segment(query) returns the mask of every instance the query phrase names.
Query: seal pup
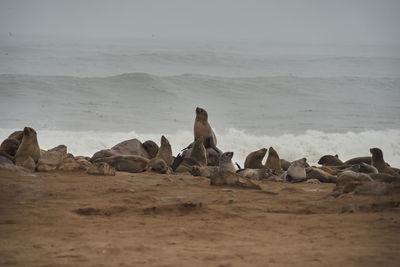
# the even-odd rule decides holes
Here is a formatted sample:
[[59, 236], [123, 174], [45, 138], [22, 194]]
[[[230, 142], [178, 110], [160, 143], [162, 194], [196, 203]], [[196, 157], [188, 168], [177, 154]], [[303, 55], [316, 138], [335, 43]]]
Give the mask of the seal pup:
[[265, 165], [266, 168], [269, 169], [273, 170], [280, 171], [282, 170], [281, 166], [281, 162], [278, 153], [274, 150], [275, 149], [271, 146], [268, 151], [268, 156]]
[[372, 148], [371, 147], [370, 152], [372, 155], [371, 165], [377, 168], [378, 172], [380, 173], [384, 173], [389, 174], [395, 176], [399, 176], [397, 172], [393, 170], [389, 167], [387, 165], [383, 158], [383, 153], [381, 149], [377, 148]]
[[161, 139], [161, 145], [155, 158], [159, 158], [163, 159], [168, 166], [171, 166], [174, 160], [173, 156], [172, 155], [172, 151], [171, 146], [169, 142], [165, 136], [162, 136]]
[[[25, 127], [23, 131], [23, 137], [21, 143], [18, 148], [15, 155], [15, 161], [17, 165], [22, 164], [20, 165], [24, 166], [24, 161], [25, 163], [29, 157], [33, 160], [34, 164], [37, 164], [40, 158], [40, 148], [37, 139], [37, 134], [35, 130], [34, 129], [29, 127]], [[32, 166], [31, 161], [29, 164], [30, 168]]]
[[251, 169], [260, 169], [264, 168], [262, 161], [267, 151], [267, 149], [265, 148], [263, 148], [256, 151], [252, 152], [247, 156], [245, 160], [244, 167], [246, 169], [250, 168]]
[[288, 169], [288, 170], [284, 172], [281, 176], [281, 180], [291, 182], [300, 182], [306, 180], [306, 173], [305, 169], [306, 165], [306, 158], [304, 158], [297, 160], [292, 162], [292, 163]]
[[151, 171], [155, 171], [163, 174], [170, 173], [170, 169], [166, 162], [165, 163], [164, 159], [156, 157], [156, 158], [151, 159], [147, 164], [146, 170]]
[[203, 141], [205, 145], [216, 146], [217, 144], [217, 140], [215, 134], [210, 125], [208, 121], [208, 113], [203, 109], [197, 106], [196, 111], [196, 116], [194, 124], [194, 140], [196, 141], [198, 138], [203, 137], [204, 139]]
[[335, 155], [326, 155], [322, 156], [318, 162], [318, 164], [325, 166], [338, 166], [343, 165], [343, 163], [339, 158], [337, 154]]
[[233, 163], [232, 162], [233, 152], [225, 152], [220, 156], [219, 161], [218, 171], [221, 172], [229, 172], [236, 173], [236, 170]]

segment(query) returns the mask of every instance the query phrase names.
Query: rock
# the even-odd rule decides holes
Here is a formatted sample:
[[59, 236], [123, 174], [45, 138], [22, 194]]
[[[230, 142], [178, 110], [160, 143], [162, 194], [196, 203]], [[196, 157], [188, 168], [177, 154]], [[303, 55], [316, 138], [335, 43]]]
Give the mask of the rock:
[[20, 175], [25, 176], [36, 176], [33, 172], [32, 174], [32, 170], [27, 169], [23, 167], [14, 165], [15, 164], [1, 163], [0, 164], [0, 170], [10, 172], [16, 172]]
[[105, 149], [97, 152], [92, 156], [91, 160], [93, 163], [96, 159], [109, 157], [119, 155], [128, 155], [126, 156], [134, 155], [149, 159], [150, 159], [150, 155], [148, 153], [145, 149], [142, 143], [137, 139], [130, 139], [132, 140], [127, 140], [120, 143], [116, 145], [110, 149]]
[[92, 164], [90, 168], [87, 171], [88, 174], [95, 175], [102, 175], [111, 176], [115, 176], [115, 168], [104, 162], [100, 162], [98, 163]]
[[60, 145], [47, 151], [41, 150], [41, 156], [37, 165], [37, 170], [40, 172], [44, 172], [56, 170], [57, 168], [62, 162], [65, 157], [67, 157], [67, 147], [64, 145]]
[[243, 178], [237, 174], [229, 172], [216, 172], [211, 178], [210, 185], [214, 185], [218, 186], [225, 185], [232, 186], [236, 186], [251, 189], [257, 189], [261, 190], [261, 187], [248, 179]]
[[384, 173], [372, 173], [374, 174], [369, 174], [369, 175], [373, 180], [377, 182], [392, 183], [400, 183], [400, 179], [399, 177]]
[[76, 171], [80, 169], [81, 167], [81, 165], [77, 162], [72, 154], [68, 153], [66, 157], [63, 159], [61, 163], [58, 167], [59, 170], [64, 171]]
[[337, 177], [330, 174], [318, 168], [310, 167], [311, 168], [307, 168], [307, 172], [306, 177], [308, 179], [316, 179], [320, 181], [320, 182], [329, 183], [336, 183], [337, 179]]

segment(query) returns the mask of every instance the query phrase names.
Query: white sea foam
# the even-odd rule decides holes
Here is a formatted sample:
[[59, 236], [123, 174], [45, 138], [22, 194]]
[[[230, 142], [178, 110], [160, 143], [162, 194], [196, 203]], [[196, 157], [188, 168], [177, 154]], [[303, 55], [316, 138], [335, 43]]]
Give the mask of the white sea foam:
[[[385, 160], [393, 166], [400, 167], [400, 130], [367, 131], [356, 133], [352, 132], [342, 133], [327, 133], [310, 130], [298, 135], [290, 134], [285, 134], [278, 136], [258, 136], [250, 134], [240, 130], [230, 129], [224, 133], [216, 132], [218, 139], [218, 147], [224, 151], [234, 151], [234, 156], [233, 160], [237, 162], [243, 167], [245, 157], [251, 152], [257, 150], [263, 147], [268, 148], [271, 146], [275, 148], [281, 157], [290, 161], [303, 157], [307, 158], [309, 163], [316, 164], [320, 157], [326, 154], [338, 154], [343, 161], [358, 156], [366, 156], [370, 155], [369, 148], [378, 147], [383, 150]], [[161, 135], [157, 133], [147, 134], [140, 134], [133, 132], [111, 132], [89, 131], [82, 132], [47, 130], [38, 130], [38, 140], [42, 149], [49, 149], [61, 144], [67, 145], [69, 153], [76, 155], [92, 156], [96, 151], [107, 148], [110, 148], [116, 144], [125, 140], [136, 138], [143, 142], [147, 140], [153, 140], [159, 144]], [[166, 135], [170, 142], [175, 156], [193, 140], [192, 132], [186, 131], [179, 131], [174, 134]], [[0, 139], [3, 140], [16, 129], [0, 129]]]

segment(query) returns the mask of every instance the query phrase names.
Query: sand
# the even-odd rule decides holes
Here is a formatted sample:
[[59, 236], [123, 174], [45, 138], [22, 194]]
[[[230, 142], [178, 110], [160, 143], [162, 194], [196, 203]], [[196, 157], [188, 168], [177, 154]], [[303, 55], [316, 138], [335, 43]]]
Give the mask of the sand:
[[116, 176], [92, 176], [82, 172], [35, 173], [35, 176], [21, 176], [15, 173], [2, 171], [0, 175], [0, 266], [400, 266], [400, 195], [370, 196], [344, 195], [338, 198], [329, 197], [335, 184], [289, 184], [277, 182], [259, 182], [263, 190], [210, 186], [208, 179], [182, 174], [164, 175], [152, 173], [135, 174], [118, 172]]

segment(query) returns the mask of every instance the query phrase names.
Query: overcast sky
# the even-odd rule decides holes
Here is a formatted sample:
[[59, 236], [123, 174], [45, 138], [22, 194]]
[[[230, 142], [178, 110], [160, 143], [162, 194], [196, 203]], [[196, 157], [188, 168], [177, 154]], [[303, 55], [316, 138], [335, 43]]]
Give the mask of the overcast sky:
[[125, 0], [0, 0], [0, 37], [7, 38], [10, 31], [14, 36], [25, 35], [49, 35], [53, 36], [97, 38], [102, 37], [147, 38], [155, 37], [181, 40], [188, 39], [249, 39], [291, 43], [374, 44], [388, 43], [393, 44], [400, 44], [400, 0], [278, 0], [274, 1], [260, 0], [200, 0], [196, 1], [186, 0], [145, 0], [141, 1]]

